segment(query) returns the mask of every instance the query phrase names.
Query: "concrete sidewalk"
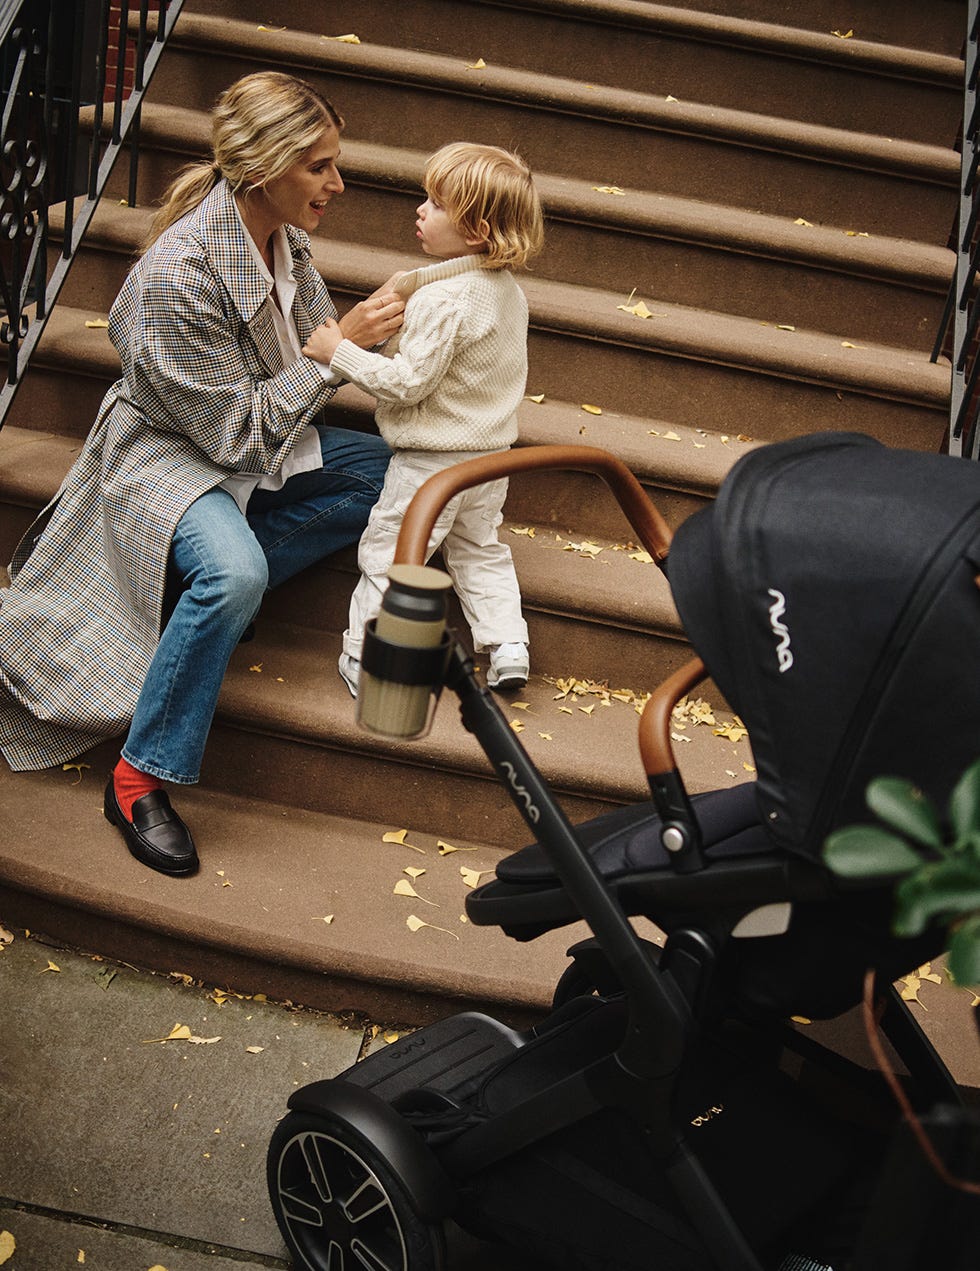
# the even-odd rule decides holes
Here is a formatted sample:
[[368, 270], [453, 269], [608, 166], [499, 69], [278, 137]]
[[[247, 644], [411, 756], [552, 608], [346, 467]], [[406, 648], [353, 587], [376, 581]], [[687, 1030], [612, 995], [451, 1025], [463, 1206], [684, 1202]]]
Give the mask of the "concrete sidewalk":
[[[20, 929], [0, 953], [0, 1229], [0, 1261], [8, 1271], [67, 1271], [80, 1265], [99, 1271], [225, 1271], [290, 1265], [269, 1205], [264, 1179], [267, 1142], [292, 1089], [313, 1079], [335, 1075], [394, 1029], [263, 1001], [224, 995], [205, 986], [48, 945]], [[520, 1267], [515, 1254], [484, 1248], [457, 1231], [450, 1232], [454, 1270], [483, 1271]], [[195, 1040], [164, 1041], [177, 1025], [186, 1025]]]

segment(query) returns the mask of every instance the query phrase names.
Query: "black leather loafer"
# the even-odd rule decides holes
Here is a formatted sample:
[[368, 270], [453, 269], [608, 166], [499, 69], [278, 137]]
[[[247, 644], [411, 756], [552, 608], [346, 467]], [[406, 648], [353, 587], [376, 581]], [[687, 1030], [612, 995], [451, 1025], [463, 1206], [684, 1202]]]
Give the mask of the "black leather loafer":
[[104, 814], [109, 821], [120, 829], [129, 851], [137, 860], [155, 870], [172, 876], [185, 876], [195, 873], [199, 867], [199, 860], [189, 829], [173, 809], [165, 790], [155, 790], [137, 799], [133, 805], [133, 823], [127, 820], [119, 806], [115, 794], [111, 776], [105, 791]]

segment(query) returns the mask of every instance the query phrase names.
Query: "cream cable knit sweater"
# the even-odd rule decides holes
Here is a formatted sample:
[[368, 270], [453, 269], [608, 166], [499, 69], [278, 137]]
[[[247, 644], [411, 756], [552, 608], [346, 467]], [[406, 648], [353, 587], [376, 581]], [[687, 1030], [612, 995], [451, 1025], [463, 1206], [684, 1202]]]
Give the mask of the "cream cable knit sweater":
[[453, 276], [423, 283], [407, 301], [404, 325], [383, 354], [365, 351], [346, 339], [340, 343], [330, 364], [332, 370], [377, 398], [376, 420], [382, 436], [393, 448], [444, 451], [482, 451], [508, 448], [517, 438], [517, 408], [526, 388], [528, 308], [524, 295], [509, 270], [485, 270], [471, 257], [430, 267]]

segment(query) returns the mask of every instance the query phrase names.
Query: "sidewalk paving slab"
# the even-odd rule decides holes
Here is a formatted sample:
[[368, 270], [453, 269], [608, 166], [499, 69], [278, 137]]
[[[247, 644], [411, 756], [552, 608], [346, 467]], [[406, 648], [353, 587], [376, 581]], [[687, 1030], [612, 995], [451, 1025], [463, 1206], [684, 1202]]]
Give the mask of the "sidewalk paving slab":
[[[394, 1031], [359, 1017], [342, 1018], [271, 1002], [224, 994], [192, 982], [51, 945], [15, 928], [13, 941], [0, 951], [0, 1227], [17, 1243], [4, 1271], [63, 1271], [83, 1265], [91, 1271], [191, 1271], [290, 1266], [267, 1199], [264, 1158], [270, 1136], [294, 1087], [340, 1072]], [[454, 1270], [520, 1269], [513, 1254], [501, 1254], [454, 1230], [450, 1240]], [[179, 1023], [202, 1041], [165, 1040]]]

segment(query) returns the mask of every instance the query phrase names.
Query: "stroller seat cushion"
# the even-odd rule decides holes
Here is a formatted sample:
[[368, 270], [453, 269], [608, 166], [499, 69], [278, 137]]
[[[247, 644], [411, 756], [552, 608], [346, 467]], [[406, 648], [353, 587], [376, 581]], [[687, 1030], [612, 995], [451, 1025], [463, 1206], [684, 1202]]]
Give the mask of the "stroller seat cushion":
[[[651, 801], [611, 811], [575, 827], [575, 832], [605, 879], [618, 879], [633, 873], [670, 868], [669, 855], [660, 840], [661, 821]], [[694, 796], [692, 802], [703, 837], [705, 851], [717, 857], [756, 853], [772, 848], [773, 844], [759, 821], [752, 782]], [[498, 881], [526, 887], [554, 886], [558, 882], [556, 872], [544, 848], [538, 844], [533, 844], [501, 859], [496, 870]]]

